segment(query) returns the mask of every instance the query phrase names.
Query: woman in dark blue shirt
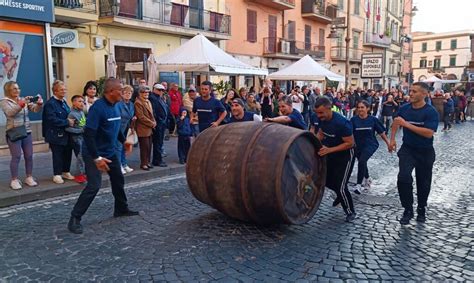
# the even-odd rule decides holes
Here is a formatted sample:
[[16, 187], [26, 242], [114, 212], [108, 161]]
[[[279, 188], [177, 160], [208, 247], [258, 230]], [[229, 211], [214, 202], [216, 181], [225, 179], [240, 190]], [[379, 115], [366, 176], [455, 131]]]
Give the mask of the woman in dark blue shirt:
[[378, 133], [387, 145], [387, 149], [389, 146], [389, 141], [385, 133], [385, 129], [380, 121], [374, 116], [369, 115], [370, 104], [364, 100], [357, 103], [357, 116], [355, 116], [351, 119], [356, 147], [355, 154], [358, 161], [358, 166], [357, 183], [354, 189], [354, 193], [360, 194], [362, 187], [369, 188], [372, 181], [369, 175], [367, 163], [370, 158], [375, 152], [379, 145], [375, 134]]

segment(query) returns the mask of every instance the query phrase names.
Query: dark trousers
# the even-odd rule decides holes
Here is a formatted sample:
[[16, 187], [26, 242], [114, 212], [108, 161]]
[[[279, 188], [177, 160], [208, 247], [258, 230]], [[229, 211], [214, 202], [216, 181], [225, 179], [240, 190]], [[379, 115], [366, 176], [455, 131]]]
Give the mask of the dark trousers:
[[178, 150], [178, 154], [179, 160], [185, 162], [187, 161], [187, 157], [191, 144], [190, 137], [188, 136], [178, 136], [178, 142], [177, 146]]
[[[98, 170], [94, 161], [89, 155], [85, 155], [84, 157], [86, 173], [88, 182], [87, 185], [81, 193], [71, 213], [72, 216], [80, 219], [84, 215], [100, 189], [102, 181], [102, 173]], [[121, 171], [121, 164], [118, 156], [114, 155], [112, 158], [108, 158], [112, 161], [108, 165], [110, 169], [108, 172], [110, 179], [112, 191], [115, 201], [114, 210], [120, 212], [124, 212], [128, 210], [127, 200], [124, 188], [124, 177]]]
[[460, 121], [460, 114], [461, 112], [459, 107], [455, 107], [455, 110], [453, 119], [454, 119], [456, 123], [459, 123]]
[[152, 139], [152, 149], [153, 155], [152, 160], [152, 164], [157, 165], [162, 162], [163, 158], [162, 156], [163, 150], [163, 145], [165, 133], [166, 125], [158, 124], [153, 132]]
[[327, 156], [327, 168], [326, 187], [336, 192], [338, 198], [341, 202], [344, 212], [347, 214], [355, 212], [351, 195], [348, 189], [347, 184], [352, 171], [354, 156], [354, 149], [350, 149], [345, 151], [333, 153]]
[[445, 111], [443, 118], [444, 125], [443, 129], [448, 129], [452, 127], [451, 123], [452, 117], [452, 113], [446, 113]]
[[64, 172], [70, 172], [71, 163], [72, 155], [72, 151], [73, 151], [72, 147], [69, 143], [66, 145], [62, 145], [50, 144], [50, 148], [52, 153], [53, 167], [54, 175], [60, 175]]
[[355, 152], [356, 157], [358, 161], [358, 169], [357, 180], [357, 184], [362, 184], [363, 178], [369, 178], [369, 173], [367, 165], [368, 161], [370, 158], [374, 153], [376, 149], [364, 148], [360, 148], [362, 149], [356, 149]]
[[140, 150], [140, 165], [141, 167], [150, 165], [150, 160], [152, 144], [152, 136], [148, 136], [150, 137], [138, 137], [139, 146]]
[[411, 148], [403, 144], [398, 152], [399, 162], [399, 169], [397, 185], [401, 203], [404, 208], [408, 209], [412, 209], [413, 203], [413, 181], [412, 174], [414, 168], [415, 170], [417, 191], [418, 207], [426, 207], [431, 187], [432, 173], [433, 164], [435, 160], [435, 152], [433, 147], [424, 149], [422, 148]]

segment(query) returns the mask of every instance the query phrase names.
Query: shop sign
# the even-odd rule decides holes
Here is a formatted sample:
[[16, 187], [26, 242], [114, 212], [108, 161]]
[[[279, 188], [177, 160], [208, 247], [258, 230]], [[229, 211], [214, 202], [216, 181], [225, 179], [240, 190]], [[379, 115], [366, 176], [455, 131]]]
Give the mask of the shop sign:
[[0, 0], [0, 17], [4, 17], [20, 19], [35, 21], [40, 22], [54, 22], [54, 7], [53, 0]]
[[361, 73], [361, 78], [382, 78], [383, 76], [384, 62], [383, 54], [379, 53], [364, 53], [366, 54], [362, 54]]
[[62, 28], [56, 28], [52, 27], [51, 30], [51, 44], [53, 47], [70, 48], [77, 48], [79, 47], [79, 43], [78, 34], [77, 30], [66, 29]]

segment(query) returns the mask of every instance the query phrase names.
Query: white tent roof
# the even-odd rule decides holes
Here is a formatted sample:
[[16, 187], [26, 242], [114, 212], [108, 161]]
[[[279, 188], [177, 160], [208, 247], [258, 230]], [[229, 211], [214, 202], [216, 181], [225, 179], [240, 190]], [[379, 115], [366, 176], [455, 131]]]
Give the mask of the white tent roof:
[[423, 82], [430, 83], [459, 83], [460, 81], [461, 80], [457, 80], [441, 79], [437, 78], [439, 77], [433, 76], [427, 79], [423, 80]]
[[208, 40], [205, 36], [199, 34], [194, 37], [179, 47], [172, 51], [156, 58], [158, 65], [158, 70], [172, 72], [177, 71], [200, 72], [213, 72], [227, 74], [241, 74], [264, 75], [268, 75], [268, 70], [256, 68], [240, 61], [230, 55]]
[[344, 77], [332, 72], [325, 68], [315, 61], [308, 55], [307, 55], [302, 58], [296, 62], [285, 68], [279, 71], [269, 74], [268, 78], [275, 80], [287, 80], [310, 81], [322, 81], [326, 79], [337, 81], [344, 81]]
[[442, 80], [435, 76], [431, 76], [431, 77], [424, 80], [422, 81], [425, 82], [429, 83], [436, 82], [441, 82]]

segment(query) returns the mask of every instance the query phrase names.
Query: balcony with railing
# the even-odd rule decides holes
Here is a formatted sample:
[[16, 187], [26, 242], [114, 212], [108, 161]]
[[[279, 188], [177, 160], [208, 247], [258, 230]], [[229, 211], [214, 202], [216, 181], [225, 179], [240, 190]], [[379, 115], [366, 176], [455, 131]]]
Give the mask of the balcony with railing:
[[55, 10], [55, 17], [57, 22], [61, 22], [78, 23], [78, 24], [97, 21], [98, 19], [96, 0], [54, 0]]
[[327, 4], [327, 1], [323, 0], [302, 0], [302, 9], [301, 13], [303, 18], [311, 19], [322, 23], [327, 24], [331, 23], [336, 16], [337, 12], [337, 6]]
[[[257, 3], [263, 5], [279, 10], [285, 10], [294, 9], [296, 5], [295, 4], [295, 0], [247, 0], [248, 2]], [[232, 0], [234, 1], [236, 0]]]
[[391, 42], [391, 38], [385, 35], [381, 35], [374, 33], [366, 33], [365, 36], [364, 41], [364, 45], [367, 46], [382, 48], [386, 48], [390, 47]]
[[127, 25], [149, 30], [159, 31], [167, 33], [187, 35], [194, 35], [200, 31], [206, 36], [221, 39], [230, 39], [231, 16], [216, 12], [202, 9], [194, 8], [182, 4], [157, 2], [149, 0], [139, 0], [117, 1], [111, 5], [109, 0], [101, 0], [100, 5], [100, 12], [101, 22], [120, 25]]
[[297, 41], [280, 38], [274, 38], [268, 37], [263, 40], [264, 49], [263, 54], [265, 57], [280, 58], [300, 58], [305, 55], [310, 55], [316, 60], [325, 58], [325, 47], [323, 46], [312, 44], [308, 42]]
[[[345, 61], [346, 59], [346, 47], [344, 46], [335, 46], [331, 47], [331, 60], [338, 61]], [[360, 62], [363, 51], [359, 49], [349, 47], [349, 61], [354, 62]]]

